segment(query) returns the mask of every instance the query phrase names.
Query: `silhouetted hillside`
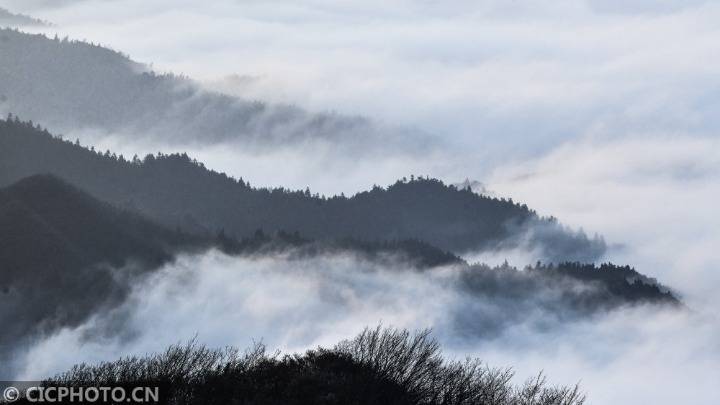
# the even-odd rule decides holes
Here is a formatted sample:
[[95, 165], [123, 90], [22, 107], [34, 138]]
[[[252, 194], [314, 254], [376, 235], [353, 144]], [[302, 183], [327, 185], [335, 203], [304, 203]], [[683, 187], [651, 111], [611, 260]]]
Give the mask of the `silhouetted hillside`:
[[[185, 243], [189, 244], [192, 238], [178, 233], [171, 232], [133, 213], [120, 211], [109, 205], [96, 200], [52, 175], [35, 175], [0, 191], [0, 213], [4, 232], [0, 237], [5, 238], [3, 248], [8, 249], [10, 256], [3, 256], [4, 268], [14, 268], [12, 258], [22, 260], [22, 249], [12, 249], [12, 243], [18, 247], [31, 246], [38, 248], [47, 248], [47, 254], [28, 255], [26, 259], [46, 261], [41, 266], [61, 266], [63, 262], [54, 260], [52, 252], [68, 253], [76, 264], [83, 265], [102, 262], [117, 266], [122, 265], [127, 258], [137, 258], [155, 265], [169, 258], [171, 250]], [[28, 268], [28, 263], [23, 262], [16, 267]]]
[[53, 176], [36, 176], [0, 190], [0, 264], [0, 320], [4, 326], [0, 339], [0, 363], [6, 362], [8, 353], [4, 351], [23, 344], [37, 335], [51, 332], [61, 327], [71, 327], [84, 321], [93, 313], [105, 307], [122, 301], [133, 279], [171, 259], [175, 251], [201, 245], [201, 240], [179, 233], [169, 231], [144, 219], [136, 214], [120, 211], [96, 200]]
[[[395, 139], [386, 128], [382, 130], [367, 120], [356, 117], [345, 117], [334, 114], [312, 114], [292, 106], [270, 105], [206, 91], [187, 78], [170, 75], [161, 75], [119, 53], [100, 46], [83, 42], [28, 34], [8, 29], [0, 30], [0, 113], [14, 113], [64, 131], [88, 129], [97, 132], [121, 133], [126, 137], [146, 140], [154, 137], [167, 142], [188, 143], [212, 143], [232, 139], [248, 146], [286, 145], [313, 140], [342, 140], [337, 145], [358, 151], [357, 145], [365, 145], [368, 138], [376, 137], [378, 146], [388, 147]], [[405, 144], [403, 148], [412, 148], [414, 144]], [[377, 138], [381, 130], [384, 137]]]
[[102, 200], [134, 209], [173, 228], [177, 226], [187, 230], [213, 232], [223, 228], [229, 235], [240, 237], [250, 235], [256, 230], [297, 232], [310, 239], [336, 239], [349, 238], [371, 241], [417, 239], [446, 250], [461, 252], [468, 250], [522, 247], [537, 250], [540, 256], [551, 261], [591, 261], [604, 254], [605, 244], [600, 238], [590, 239], [583, 234], [569, 231], [554, 220], [541, 218], [527, 207], [507, 200], [480, 196], [469, 190], [460, 190], [433, 179], [415, 179], [399, 181], [386, 188], [377, 187], [349, 198], [338, 196], [327, 198], [300, 191], [252, 188], [244, 182], [209, 170], [186, 155], [161, 155], [129, 160], [112, 154], [95, 152], [75, 144], [54, 138], [47, 132], [16, 120], [0, 121], [0, 185], [7, 185], [21, 178], [38, 173], [52, 173], [68, 180]]
[[542, 374], [520, 385], [512, 383], [513, 372], [509, 369], [490, 368], [477, 359], [462, 361], [446, 361], [438, 343], [425, 331], [412, 334], [406, 331], [367, 329], [354, 339], [342, 342], [330, 349], [319, 348], [300, 354], [279, 356], [267, 354], [264, 346], [258, 345], [242, 354], [236, 349], [214, 350], [193, 343], [183, 346], [172, 346], [166, 352], [141, 358], [127, 358], [94, 366], [83, 364], [43, 383], [46, 387], [159, 386], [162, 403], [179, 404], [402, 404], [449, 405], [453, 404], [516, 405], [581, 405], [585, 399], [578, 387], [550, 387]]

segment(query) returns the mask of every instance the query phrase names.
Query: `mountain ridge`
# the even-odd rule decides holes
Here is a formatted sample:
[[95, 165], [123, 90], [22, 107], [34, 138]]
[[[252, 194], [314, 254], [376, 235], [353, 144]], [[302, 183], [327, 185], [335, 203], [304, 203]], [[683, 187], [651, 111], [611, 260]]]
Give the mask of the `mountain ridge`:
[[246, 236], [261, 228], [272, 233], [277, 231], [298, 232], [305, 237], [314, 238], [373, 240], [418, 239], [457, 254], [470, 250], [515, 248], [520, 246], [540, 250], [545, 261], [592, 261], [601, 257], [606, 248], [603, 239], [568, 230], [553, 218], [542, 218], [526, 206], [508, 200], [480, 196], [467, 189], [461, 190], [430, 178], [400, 180], [386, 188], [376, 187], [350, 197], [338, 196], [327, 198], [305, 191], [253, 188], [242, 179], [236, 179], [208, 169], [185, 154], [153, 155], [129, 160], [109, 152], [101, 153], [55, 137], [48, 132], [13, 118], [0, 122], [0, 187], [34, 174], [51, 172], [71, 182], [101, 200], [136, 210], [170, 228], [179, 227], [188, 231], [213, 233], [221, 229], [236, 237]]

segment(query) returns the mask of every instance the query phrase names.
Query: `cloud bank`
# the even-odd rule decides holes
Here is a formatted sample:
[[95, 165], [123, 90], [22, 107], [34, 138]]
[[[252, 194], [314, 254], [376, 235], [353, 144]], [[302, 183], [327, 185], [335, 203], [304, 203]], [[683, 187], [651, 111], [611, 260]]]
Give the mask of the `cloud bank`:
[[[452, 356], [476, 355], [495, 365], [516, 366], [519, 381], [542, 368], [554, 375], [556, 383], [575, 383], [580, 376], [598, 403], [609, 403], [630, 392], [616, 389], [611, 382], [633, 379], [654, 378], [653, 385], [634, 387], [634, 399], [657, 399], [657, 383], [667, 384], [674, 373], [646, 366], [652, 364], [682, 368], [687, 378], [696, 377], [695, 384], [666, 386], [667, 399], [708, 382], [718, 372], [708, 368], [710, 362], [720, 359], [720, 346], [713, 338], [719, 330], [716, 318], [667, 307], [637, 307], [585, 316], [562, 304], [564, 297], [593, 288], [586, 285], [530, 285], [527, 278], [500, 272], [476, 276], [477, 287], [457, 288], [474, 284], [454, 266], [421, 273], [400, 262], [390, 266], [361, 260], [351, 255], [332, 255], [294, 260], [287, 256], [236, 258], [213, 252], [201, 255], [185, 256], [135, 286], [126, 303], [111, 311], [99, 313], [80, 327], [68, 328], [42, 339], [27, 352], [17, 378], [32, 379], [57, 373], [80, 361], [109, 360], [124, 355], [161, 351], [167, 345], [194, 337], [211, 346], [248, 346], [260, 338], [269, 348], [296, 351], [323, 345], [329, 346], [360, 331], [363, 327], [380, 323], [412, 329], [430, 327]], [[705, 386], [705, 391], [693, 392], [694, 398], [711, 398], [713, 387]], [[702, 351], [703, 362], [690, 363]], [[654, 351], [668, 344], [667, 353]]]

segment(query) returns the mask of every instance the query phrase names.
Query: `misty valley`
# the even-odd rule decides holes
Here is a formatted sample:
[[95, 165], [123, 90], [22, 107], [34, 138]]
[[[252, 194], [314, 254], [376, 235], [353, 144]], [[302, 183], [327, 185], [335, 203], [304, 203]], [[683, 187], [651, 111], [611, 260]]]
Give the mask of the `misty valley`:
[[[225, 282], [278, 277], [295, 279], [328, 277], [322, 290], [311, 294], [332, 294], [336, 297], [315, 297], [339, 307], [351, 306], [350, 300], [374, 300], [373, 294], [401, 295], [403, 285], [412, 284], [426, 292], [416, 300], [445, 296], [443, 314], [426, 313], [446, 319], [436, 325], [468, 339], [494, 339], [506, 328], [529, 323], [536, 329], [562, 327], [562, 323], [587, 321], [596, 314], [630, 305], [683, 305], [668, 288], [627, 266], [583, 264], [603, 254], [605, 241], [563, 228], [554, 218], [541, 218], [526, 206], [502, 199], [490, 198], [428, 178], [407, 179], [352, 196], [321, 197], [306, 191], [252, 188], [243, 181], [209, 170], [185, 154], [149, 155], [140, 160], [88, 149], [11, 116], [0, 122], [0, 158], [1, 163], [0, 220], [4, 330], [2, 344], [3, 378], [9, 379], [27, 364], [25, 352], [39, 341], [67, 329], [80, 329], [87, 339], [120, 340], [137, 338], [143, 331], [131, 313], [146, 289], [162, 289], [172, 267], [183, 267], [188, 277], [203, 277], [209, 266], [198, 263], [208, 254], [232, 269]], [[521, 245], [543, 252], [543, 256], [560, 261], [533, 264], [519, 270], [505, 263], [498, 266], [467, 262], [459, 256], [465, 251], [516, 248]], [[412, 398], [419, 393], [381, 387], [366, 400], [376, 402], [389, 395], [389, 401], [427, 402]], [[306, 378], [294, 359], [262, 357], [251, 362], [268, 362], [262, 367], [290, 367], [298, 376], [286, 378]], [[301, 361], [314, 361], [319, 354], [330, 356], [327, 361], [341, 361], [345, 355], [336, 348], [310, 352]], [[377, 329], [375, 338], [410, 339], [404, 332]], [[474, 376], [472, 369], [460, 368], [473, 379], [505, 380], [500, 371]], [[171, 348], [191, 357], [205, 347], [181, 347]], [[460, 393], [451, 403], [464, 403], [479, 394]], [[213, 365], [183, 371], [215, 374]], [[258, 400], [269, 393], [260, 389], [247, 400]], [[233, 364], [237, 360], [221, 357], [218, 364]], [[562, 399], [571, 394], [581, 398], [575, 390], [562, 391]], [[307, 395], [323, 395], [323, 389], [316, 387]], [[399, 285], [378, 285], [367, 292], [364, 286], [375, 283]], [[341, 388], [348, 399], [359, 395]], [[391, 377], [381, 384], [400, 384]], [[160, 357], [142, 361], [173, 361]], [[193, 292], [180, 290], [180, 299]], [[160, 374], [152, 378], [166, 379], [171, 377]], [[73, 381], [72, 372], [62, 378]], [[447, 387], [422, 388], [442, 391]]]
[[[712, 221], [701, 227], [711, 209], [686, 207], [688, 200], [711, 195], [716, 157], [707, 143], [656, 145], [648, 134], [632, 139], [649, 153], [623, 152], [600, 133], [611, 126], [599, 120], [582, 124], [584, 110], [570, 120], [532, 98], [555, 100], [541, 84], [506, 98], [487, 90], [498, 108], [476, 113], [488, 126], [476, 126], [474, 94], [450, 85], [435, 101], [468, 120], [445, 125], [437, 111], [437, 126], [407, 125], [400, 117], [433, 117], [435, 105], [423, 101], [417, 78], [394, 76], [392, 83], [361, 77], [338, 111], [315, 106], [347, 85], [343, 75], [327, 75], [327, 88], [316, 85], [315, 69], [328, 69], [352, 54], [360, 69], [397, 68], [395, 57], [432, 77], [454, 76], [472, 86], [471, 66], [496, 63], [470, 48], [440, 51], [434, 48], [464, 32], [487, 45], [475, 17], [488, 24], [486, 30], [506, 35], [505, 14], [492, 0], [466, 18], [447, 5], [396, 4], [380, 17], [346, 14], [342, 5], [237, 4], [229, 0], [216, 0], [217, 10], [184, 3], [85, 0], [12, 2], [0, 3], [0, 378], [1, 403], [34, 403], [28, 391], [14, 396], [7, 386], [32, 383], [45, 390], [158, 386], [166, 404], [416, 404], [573, 405], [601, 403], [651, 403], [692, 359], [700, 359], [684, 380], [711, 381], [718, 372], [717, 321], [711, 313], [713, 283], [698, 281], [700, 268], [714, 270]], [[101, 42], [115, 37], [135, 55], [157, 54], [166, 67], [193, 55], [196, 46], [204, 52], [185, 68], [237, 66], [233, 53], [255, 58], [273, 73], [287, 56], [297, 59], [297, 70], [278, 83], [261, 74], [208, 80], [137, 61], [110, 46], [76, 38], [96, 34]], [[239, 47], [210, 27], [226, 18], [232, 33], [262, 37], [268, 52]], [[325, 38], [323, 26], [355, 38], [326, 18], [334, 17], [367, 30], [351, 41]], [[409, 111], [373, 117], [376, 88]], [[298, 29], [296, 23], [313, 30], [290, 50], [276, 46]], [[420, 25], [438, 34], [437, 43], [409, 44]], [[550, 35], [546, 47], [530, 54], [559, 59], [551, 50], [569, 45]], [[304, 74], [313, 82], [305, 103], [292, 101]], [[383, 31], [406, 39], [384, 45], [371, 26], [391, 22]], [[177, 28], [197, 18], [196, 39]], [[593, 2], [583, 2], [583, 14], [606, 13]], [[330, 56], [309, 62], [322, 46], [335, 47]], [[715, 392], [708, 387], [691, 396], [701, 403]], [[147, 41], [131, 42], [139, 29], [151, 30]], [[514, 74], [530, 67], [543, 71], [543, 64], [519, 63]], [[535, 115], [560, 116], [551, 128]], [[542, 140], [513, 138], [518, 128]], [[627, 110], [645, 113], [656, 100]], [[435, 61], [426, 66], [422, 53], [431, 51]], [[675, 389], [662, 403], [678, 403]], [[474, 173], [489, 178], [490, 184], [472, 180]], [[164, 40], [178, 46], [157, 52]], [[676, 273], [686, 267], [695, 271], [685, 278]], [[523, 151], [512, 155], [504, 141]], [[59, 403], [96, 403], [68, 398]], [[570, 137], [559, 141], [542, 131]], [[636, 128], [630, 117], [616, 120]], [[515, 106], [514, 96], [531, 106]]]

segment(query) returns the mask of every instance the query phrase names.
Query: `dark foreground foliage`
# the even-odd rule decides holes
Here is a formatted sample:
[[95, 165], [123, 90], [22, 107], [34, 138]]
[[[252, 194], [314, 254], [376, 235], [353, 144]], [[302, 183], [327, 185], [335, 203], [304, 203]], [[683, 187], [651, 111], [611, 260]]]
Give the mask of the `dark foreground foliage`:
[[293, 355], [268, 354], [262, 344], [242, 353], [234, 349], [212, 350], [193, 342], [182, 346], [172, 346], [163, 353], [140, 358], [134, 357], [97, 365], [80, 365], [44, 383], [48, 385], [79, 386], [104, 386], [153, 382], [164, 387], [164, 400], [173, 404], [398, 404], [580, 405], [585, 399], [578, 387], [549, 387], [541, 374], [518, 387], [512, 383], [513, 372], [509, 369], [489, 368], [476, 359], [461, 361], [444, 361], [438, 342], [431, 337], [429, 331], [411, 333], [404, 330], [378, 328], [366, 330], [352, 340], [342, 342], [331, 349], [320, 348]]

